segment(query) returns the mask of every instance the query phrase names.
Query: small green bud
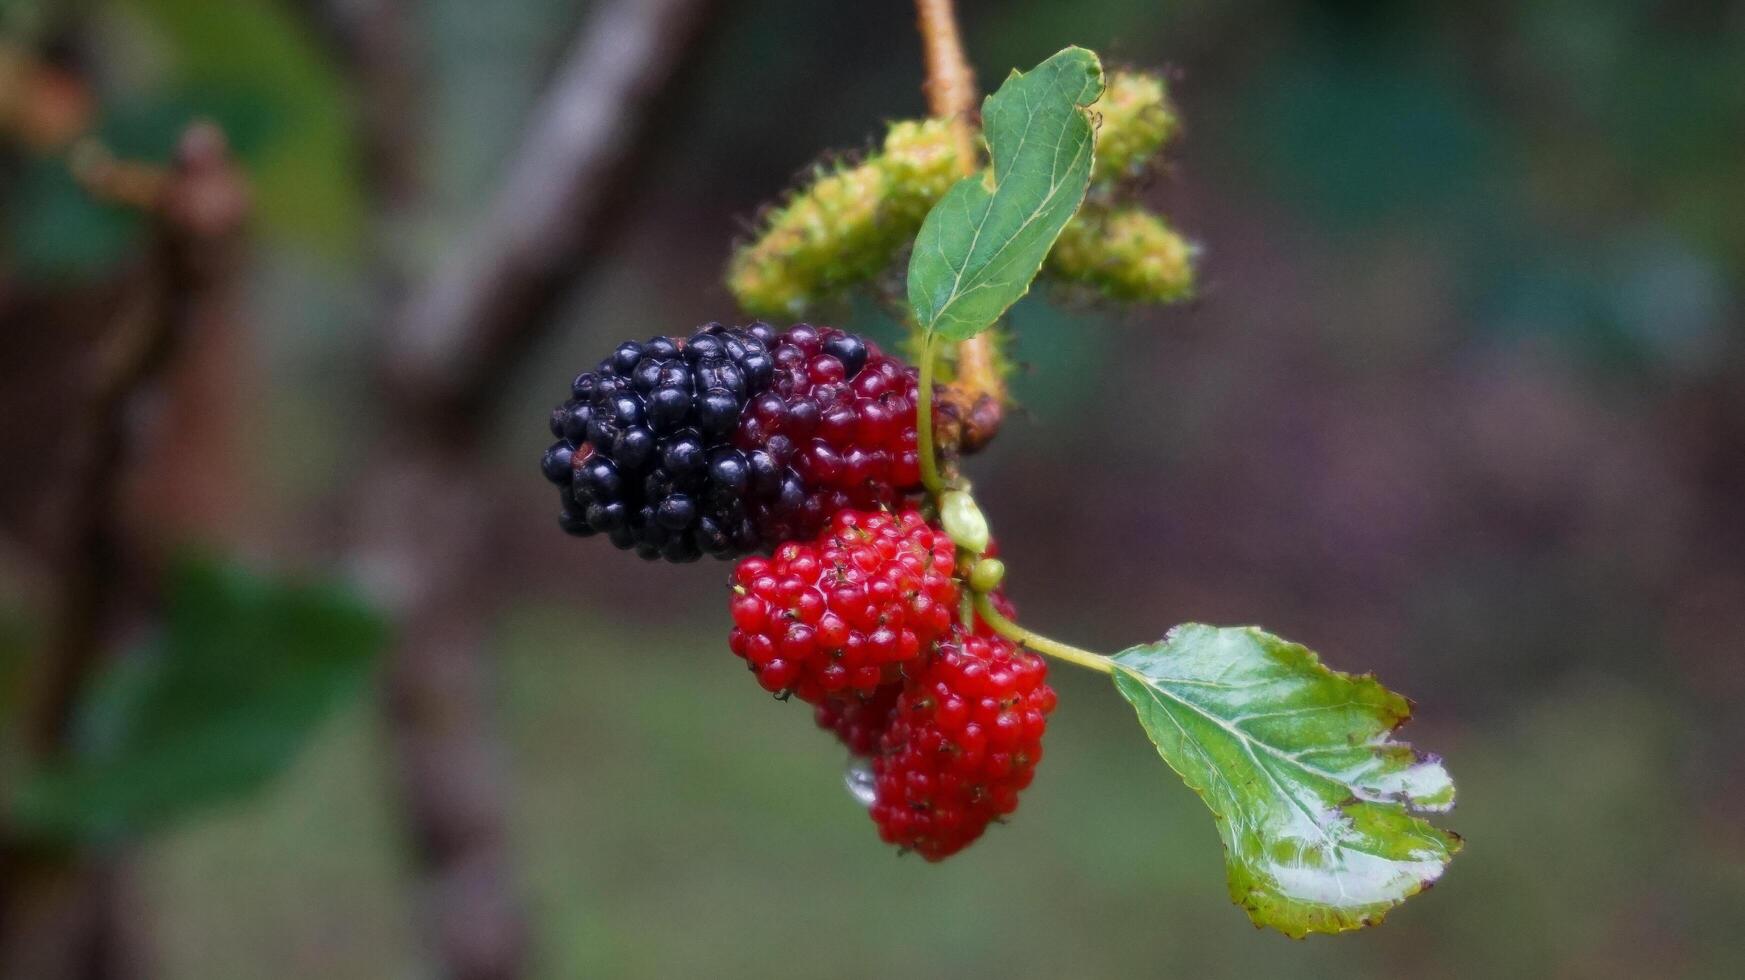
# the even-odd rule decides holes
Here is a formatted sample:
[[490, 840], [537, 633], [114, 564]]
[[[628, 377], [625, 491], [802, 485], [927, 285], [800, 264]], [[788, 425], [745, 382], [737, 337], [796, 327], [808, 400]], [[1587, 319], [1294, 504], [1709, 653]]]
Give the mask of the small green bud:
[[987, 550], [990, 534], [989, 525], [973, 497], [968, 493], [961, 490], [952, 489], [945, 492], [940, 499], [940, 517], [942, 525], [952, 540], [959, 548], [976, 555], [981, 555]]
[[1063, 230], [1047, 261], [1046, 272], [1055, 279], [1091, 286], [1112, 299], [1123, 302], [1160, 303], [1180, 301], [1192, 295], [1194, 284], [1194, 247], [1159, 218], [1139, 207], [1108, 209], [1086, 205]]
[[976, 562], [969, 576], [969, 584], [972, 590], [979, 594], [990, 593], [997, 589], [1003, 580], [1006, 568], [999, 559], [985, 557]]

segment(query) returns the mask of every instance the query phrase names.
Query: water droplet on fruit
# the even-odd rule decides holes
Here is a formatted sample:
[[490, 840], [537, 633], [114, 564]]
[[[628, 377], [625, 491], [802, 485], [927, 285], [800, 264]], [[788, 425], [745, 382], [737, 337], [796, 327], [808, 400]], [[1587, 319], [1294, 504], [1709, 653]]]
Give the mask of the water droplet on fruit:
[[871, 807], [876, 799], [876, 783], [870, 760], [854, 756], [850, 761], [845, 771], [844, 782], [849, 792], [862, 806]]

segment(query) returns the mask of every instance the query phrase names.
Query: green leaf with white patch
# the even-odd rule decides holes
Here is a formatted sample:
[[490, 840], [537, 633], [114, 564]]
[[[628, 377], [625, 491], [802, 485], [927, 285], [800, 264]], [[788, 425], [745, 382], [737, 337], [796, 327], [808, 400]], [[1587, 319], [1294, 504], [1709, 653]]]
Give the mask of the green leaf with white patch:
[[991, 175], [961, 179], [930, 211], [917, 238], [908, 271], [907, 296], [921, 330], [952, 340], [964, 340], [986, 329], [1026, 293], [1062, 229], [1083, 201], [1092, 171], [1094, 130], [1087, 108], [1099, 98], [1105, 85], [1101, 65], [1094, 52], [1070, 46], [1026, 73], [1015, 72], [983, 105], [983, 123], [992, 161]]
[[1455, 785], [1437, 758], [1420, 754], [1391, 734], [1410, 717], [1410, 702], [1367, 675], [1354, 676], [1328, 669], [1311, 650], [1257, 629], [1178, 626], [1162, 642], [1134, 647], [1112, 657], [1115, 686], [1133, 706], [1160, 755], [1212, 809], [1225, 847], [1231, 896], [1256, 922], [1295, 937], [1350, 930], [1377, 923], [1392, 908], [1435, 882], [1461, 845], [1459, 836], [1437, 828], [1415, 814], [1448, 810], [1454, 804]]

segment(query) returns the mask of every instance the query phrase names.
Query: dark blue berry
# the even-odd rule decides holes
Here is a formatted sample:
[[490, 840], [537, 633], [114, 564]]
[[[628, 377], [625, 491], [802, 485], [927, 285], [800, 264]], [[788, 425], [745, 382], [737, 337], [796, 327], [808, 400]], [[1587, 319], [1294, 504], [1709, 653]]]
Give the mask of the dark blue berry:
[[657, 388], [649, 394], [644, 406], [649, 426], [658, 432], [667, 432], [683, 424], [691, 408], [692, 398], [688, 390], [674, 386]]
[[710, 456], [708, 476], [713, 487], [728, 492], [734, 497], [742, 496], [749, 483], [750, 473], [744, 456], [735, 449], [723, 447], [713, 451]]
[[629, 377], [640, 361], [643, 353], [641, 345], [633, 341], [627, 341], [619, 346], [612, 356], [612, 366], [618, 375], [624, 377]]
[[598, 501], [604, 502], [618, 499], [623, 488], [623, 481], [615, 465], [610, 461], [597, 455], [588, 460], [581, 469], [582, 487]]
[[670, 362], [662, 365], [659, 386], [663, 388], [675, 388], [689, 395], [694, 387], [691, 369], [682, 362]]
[[644, 421], [644, 403], [641, 397], [627, 392], [614, 397], [611, 402], [611, 408], [614, 419], [618, 426], [625, 428], [641, 425]]
[[686, 359], [694, 363], [709, 359], [720, 357], [724, 351], [721, 341], [714, 335], [705, 333], [693, 336], [687, 345], [685, 352]]
[[688, 477], [701, 473], [706, 466], [707, 460], [701, 439], [687, 436], [670, 440], [664, 448], [662, 455], [663, 466], [677, 477]]
[[588, 506], [584, 513], [587, 523], [599, 530], [612, 531], [627, 526], [628, 509], [624, 503], [615, 501], [607, 504], [594, 503]]
[[560, 527], [568, 534], [578, 537], [590, 537], [598, 532], [589, 524], [581, 513], [569, 507], [565, 507], [560, 513], [559, 518]]
[[587, 441], [589, 424], [593, 416], [593, 407], [586, 403], [574, 403], [564, 414], [561, 437], [577, 444]]
[[643, 468], [654, 456], [656, 443], [655, 437], [649, 429], [644, 427], [636, 427], [625, 430], [620, 436], [613, 454], [615, 461], [623, 468], [635, 470]]
[[573, 480], [572, 465], [574, 446], [566, 441], [559, 441], [548, 448], [542, 459], [542, 470], [546, 478], [555, 484], [562, 485], [569, 485]]
[[754, 353], [746, 355], [740, 365], [745, 377], [749, 390], [761, 390], [768, 386], [774, 371], [774, 362], [766, 353]]
[[823, 352], [834, 356], [842, 363], [848, 380], [854, 378], [865, 365], [869, 354], [866, 344], [852, 334], [838, 333], [825, 340], [822, 346]]
[[693, 536], [702, 552], [706, 554], [718, 556], [728, 554], [732, 548], [732, 542], [727, 534], [713, 518], [703, 517], [699, 521]]
[[697, 508], [695, 502], [688, 496], [678, 493], [673, 493], [662, 499], [656, 509], [655, 518], [660, 525], [674, 531], [680, 531], [690, 526], [697, 517]]
[[587, 441], [596, 446], [610, 446], [615, 440], [619, 431], [608, 412], [595, 412], [589, 420], [586, 426]]
[[724, 359], [712, 359], [699, 363], [694, 371], [697, 385], [704, 389], [719, 389], [730, 393], [734, 396], [736, 417], [739, 409], [743, 407], [745, 392], [744, 378], [740, 370], [729, 361]]
[[659, 360], [644, 357], [636, 366], [631, 375], [632, 383], [638, 391], [646, 392], [656, 387], [659, 381], [663, 365]]
[[696, 398], [694, 409], [697, 422], [704, 435], [716, 439], [722, 439], [731, 434], [738, 424], [741, 402], [729, 392], [717, 389], [708, 391]]

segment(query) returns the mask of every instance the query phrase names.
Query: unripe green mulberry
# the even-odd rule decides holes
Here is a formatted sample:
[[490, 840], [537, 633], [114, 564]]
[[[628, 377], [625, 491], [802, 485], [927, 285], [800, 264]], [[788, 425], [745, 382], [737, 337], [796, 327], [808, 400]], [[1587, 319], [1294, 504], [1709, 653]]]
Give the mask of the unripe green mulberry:
[[[928, 212], [962, 176], [957, 146], [946, 121], [898, 121], [889, 128], [881, 150], [857, 164], [823, 172], [769, 216], [759, 237], [737, 249], [727, 271], [727, 284], [746, 313], [768, 316], [800, 317], [828, 298], [881, 274], [918, 232]], [[1084, 214], [1071, 222], [1055, 252], [1073, 251], [1068, 239], [1082, 244], [1074, 258], [1051, 261], [1057, 276], [1092, 283], [1114, 298], [1141, 301], [1180, 298], [1192, 282], [1184, 243], [1157, 220], [1144, 215], [1106, 228]], [[1160, 77], [1136, 72], [1113, 72], [1095, 109], [1100, 115], [1093, 180], [1108, 183], [1141, 171], [1176, 130], [1177, 122]], [[1173, 270], [1160, 267], [1158, 256], [1170, 254], [1169, 243], [1175, 246]], [[1178, 291], [1160, 296], [1158, 289]]]
[[1178, 120], [1168, 100], [1164, 82], [1159, 76], [1133, 72], [1109, 72], [1106, 90], [1092, 109], [1102, 117], [1097, 136], [1093, 182], [1112, 182], [1141, 172], [1153, 156], [1177, 132]]
[[1089, 286], [1118, 301], [1156, 303], [1178, 301], [1190, 296], [1194, 286], [1193, 247], [1158, 217], [1138, 207], [1106, 209], [1086, 205], [1064, 229], [1047, 260], [1046, 271], [1055, 278]]
[[912, 223], [916, 233], [929, 211], [961, 177], [957, 144], [951, 135], [949, 124], [943, 120], [930, 119], [922, 121], [906, 121], [893, 124], [887, 135], [881, 160], [891, 184], [891, 207], [894, 219]]
[[915, 235], [930, 208], [954, 182], [958, 173], [955, 146], [943, 121], [901, 122], [891, 126], [882, 151], [855, 165], [821, 175], [771, 215], [761, 236], [736, 251], [728, 271], [728, 286], [748, 313], [766, 315], [798, 315], [829, 295], [879, 274]]

